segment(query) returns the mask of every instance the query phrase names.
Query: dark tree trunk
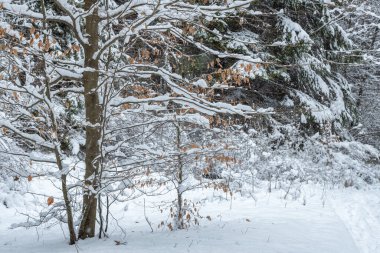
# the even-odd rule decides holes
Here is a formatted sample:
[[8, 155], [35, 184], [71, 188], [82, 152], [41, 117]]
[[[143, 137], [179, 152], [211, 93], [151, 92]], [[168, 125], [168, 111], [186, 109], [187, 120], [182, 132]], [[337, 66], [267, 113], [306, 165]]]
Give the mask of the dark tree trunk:
[[[78, 237], [82, 239], [95, 236], [95, 229], [97, 209], [97, 197], [95, 192], [98, 187], [99, 181], [98, 176], [99, 172], [100, 154], [101, 125], [102, 119], [102, 109], [99, 103], [98, 82], [99, 77], [98, 68], [98, 60], [92, 58], [98, 50], [98, 43], [99, 39], [98, 26], [99, 21], [98, 10], [95, 8], [91, 15], [87, 16], [86, 19], [85, 29], [88, 36], [89, 44], [84, 46], [85, 62], [84, 67], [92, 70], [83, 72], [83, 81], [85, 96], [86, 130], [86, 146], [85, 169], [85, 187], [83, 199], [82, 219], [79, 230]], [[89, 10], [96, 1], [92, 0], [85, 0], [85, 10]]]

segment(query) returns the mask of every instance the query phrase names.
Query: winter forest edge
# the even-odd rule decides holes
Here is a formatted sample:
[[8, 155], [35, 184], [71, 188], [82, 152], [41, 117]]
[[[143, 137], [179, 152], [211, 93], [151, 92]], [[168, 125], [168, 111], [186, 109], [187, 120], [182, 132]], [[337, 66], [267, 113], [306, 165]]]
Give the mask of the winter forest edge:
[[185, 252], [380, 253], [380, 2], [375, 0], [112, 0], [0, 0], [0, 214], [0, 252], [63, 252]]

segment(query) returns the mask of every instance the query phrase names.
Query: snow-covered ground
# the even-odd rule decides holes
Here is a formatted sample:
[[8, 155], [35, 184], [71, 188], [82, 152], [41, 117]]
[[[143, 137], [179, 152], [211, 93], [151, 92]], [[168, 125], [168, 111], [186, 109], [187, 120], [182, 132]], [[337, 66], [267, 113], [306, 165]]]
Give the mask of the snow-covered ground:
[[[65, 237], [67, 227], [58, 225], [49, 228], [45, 226], [28, 229], [21, 228], [9, 229], [12, 223], [25, 221], [25, 217], [20, 214], [32, 207], [19, 203], [7, 208], [0, 204], [0, 253], [25, 252], [31, 253], [50, 252], [58, 253], [69, 252], [131, 252], [135, 253], [166, 252], [202, 252], [280, 253], [380, 253], [380, 188], [367, 190], [346, 189], [322, 191], [316, 187], [309, 187], [304, 189], [304, 197], [297, 200], [283, 200], [283, 193], [276, 191], [270, 193], [260, 192], [255, 195], [256, 200], [238, 197], [226, 200], [211, 198], [201, 207], [201, 216], [210, 216], [211, 220], [204, 218], [199, 226], [194, 226], [186, 230], [170, 232], [166, 227], [158, 229], [157, 225], [168, 216], [166, 212], [161, 213], [151, 199], [146, 198], [146, 214], [155, 230], [152, 234], [144, 216], [143, 199], [137, 199], [113, 208], [114, 218], [111, 223], [110, 238], [79, 241], [76, 246], [68, 246]], [[200, 199], [214, 193], [205, 190], [194, 193], [189, 197]], [[29, 186], [34, 190], [42, 189], [46, 182], [33, 181], [34, 186]], [[19, 197], [14, 202], [22, 202], [23, 197]], [[160, 199], [169, 201], [169, 196]]]
[[347, 189], [344, 191], [336, 191], [331, 194], [330, 202], [334, 209], [336, 214], [339, 216], [349, 231], [361, 253], [380, 253], [380, 190], [376, 189], [368, 190], [364, 192], [353, 189]]

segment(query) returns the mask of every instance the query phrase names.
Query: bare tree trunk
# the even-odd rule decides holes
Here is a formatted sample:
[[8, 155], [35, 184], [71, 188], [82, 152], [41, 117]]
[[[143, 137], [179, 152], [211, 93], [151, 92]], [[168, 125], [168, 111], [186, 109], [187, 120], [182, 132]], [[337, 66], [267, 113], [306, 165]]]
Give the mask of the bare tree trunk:
[[[64, 200], [67, 218], [67, 222], [69, 233], [69, 244], [71, 245], [75, 244], [76, 240], [75, 228], [74, 227], [72, 208], [68, 190], [67, 187], [67, 175], [63, 173], [64, 169], [62, 163], [60, 144], [58, 138], [58, 125], [52, 108], [49, 108], [50, 112], [50, 118], [52, 126], [53, 137], [55, 146], [54, 151], [58, 168], [62, 173], [61, 178], [61, 182], [62, 192]], [[43, 61], [43, 66], [44, 66], [43, 70], [46, 84], [46, 88], [45, 93], [47, 98], [50, 102], [52, 101], [50, 89], [50, 81], [46, 73], [46, 63], [44, 57], [42, 57]], [[47, 31], [45, 0], [41, 0], [41, 6], [43, 17], [43, 27], [44, 31]], [[47, 38], [45, 34], [43, 38], [44, 42], [44, 46], [47, 42], [46, 41]]]
[[178, 184], [177, 191], [177, 207], [176, 228], [179, 229], [183, 229], [184, 227], [183, 218], [183, 209], [182, 211], [183, 203], [182, 195], [183, 193], [183, 164], [182, 157], [180, 153], [181, 151], [181, 136], [180, 123], [178, 122], [177, 121], [175, 125], [176, 129], [176, 135], [177, 139], [176, 140], [177, 148], [179, 153], [178, 158], [178, 163], [177, 180]]
[[105, 224], [106, 222], [104, 233], [105, 231], [105, 235], [106, 234], [108, 230], [109, 218], [109, 211], [110, 205], [109, 201], [109, 197], [107, 194], [106, 199], [106, 208], [107, 206], [106, 213], [106, 219]]
[[[105, 237], [105, 233], [103, 227], [103, 222], [104, 224], [103, 220], [102, 207], [102, 203], [100, 195], [99, 194], [98, 201], [98, 206], [99, 222], [99, 231], [98, 238], [101, 239], [102, 237], [102, 233]], [[101, 179], [101, 176], [100, 177]]]
[[61, 181], [62, 191], [64, 199], [66, 210], [68, 227], [70, 236], [69, 243], [71, 245], [75, 244], [76, 238], [76, 237], [73, 220], [73, 215], [71, 205], [71, 203], [68, 192], [67, 185], [66, 175], [62, 175], [61, 177]]
[[[72, 210], [71, 203], [67, 186], [67, 175], [65, 174], [61, 156], [61, 151], [59, 146], [60, 144], [57, 137], [58, 135], [58, 128], [56, 120], [51, 107], [50, 110], [50, 118], [52, 123], [52, 127], [54, 139], [55, 147], [54, 151], [58, 168], [62, 173], [61, 176], [61, 185], [62, 189], [61, 190], [63, 195], [66, 211], [68, 228], [70, 237], [69, 242], [70, 246], [71, 245], [75, 244], [76, 238], [75, 230], [74, 228], [73, 215]], [[51, 100], [50, 91], [50, 87], [48, 83], [49, 82], [47, 79], [47, 84], [46, 95], [49, 100]]]
[[[99, 39], [98, 26], [99, 20], [98, 9], [95, 7], [91, 15], [86, 16], [86, 21], [85, 28], [88, 35], [89, 44], [84, 45], [85, 62], [84, 67], [87, 68], [83, 75], [83, 81], [85, 96], [86, 130], [86, 146], [85, 169], [85, 189], [83, 199], [82, 221], [79, 230], [78, 237], [82, 239], [95, 236], [95, 229], [97, 209], [97, 197], [95, 192], [98, 187], [99, 181], [98, 177], [101, 152], [100, 151], [102, 112], [101, 106], [99, 102], [98, 79], [99, 79], [98, 66], [98, 60], [93, 57], [98, 50], [98, 43]], [[95, 0], [85, 0], [85, 11], [89, 11], [96, 2]]]

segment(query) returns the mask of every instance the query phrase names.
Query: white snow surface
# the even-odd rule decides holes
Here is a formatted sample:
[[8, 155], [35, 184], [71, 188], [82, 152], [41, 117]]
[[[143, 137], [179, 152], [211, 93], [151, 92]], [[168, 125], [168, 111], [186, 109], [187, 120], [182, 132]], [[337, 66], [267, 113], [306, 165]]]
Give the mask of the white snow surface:
[[352, 189], [348, 192], [334, 192], [330, 201], [330, 202], [338, 215], [345, 224], [347, 228], [350, 232], [357, 246], [360, 250], [360, 253], [380, 253], [380, 191], [366, 191], [364, 195], [361, 191]]
[[[380, 231], [380, 188], [367, 190], [346, 189], [334, 190], [322, 190], [318, 187], [305, 187], [301, 198], [296, 200], [284, 199], [284, 192], [274, 191], [270, 193], [263, 191], [256, 192], [254, 198], [237, 196], [230, 197], [221, 192], [215, 192], [211, 190], [198, 190], [189, 193], [186, 197], [195, 201], [207, 200], [200, 210], [200, 214], [204, 217], [210, 216], [211, 220], [201, 219], [199, 226], [193, 226], [186, 230], [169, 231], [166, 227], [157, 229], [157, 225], [168, 217], [167, 211], [160, 212], [156, 204], [173, 200], [173, 196], [167, 195], [153, 198], [145, 197], [147, 218], [152, 222], [154, 230], [153, 234], [145, 220], [143, 208], [144, 199], [140, 198], [132, 201], [114, 206], [113, 213], [118, 222], [111, 222], [108, 239], [89, 239], [78, 242], [76, 246], [68, 246], [67, 241], [67, 233], [65, 224], [54, 226], [50, 228], [46, 225], [36, 228], [25, 229], [21, 228], [10, 229], [11, 224], [25, 221], [26, 217], [20, 214], [34, 209], [27, 195], [16, 197], [8, 208], [0, 204], [0, 252], [19, 252], [38, 253], [53, 252], [57, 253], [82, 252], [98, 253], [103, 252], [131, 252], [135, 253], [158, 252], [193, 252], [222, 253], [226, 252], [252, 253], [256, 252], [265, 253], [379, 253]], [[42, 193], [48, 191], [59, 200], [59, 192], [53, 188], [48, 180], [33, 179], [28, 186], [28, 190]], [[119, 241], [122, 245], [116, 245], [115, 241]], [[125, 236], [119, 229], [125, 230]], [[45, 201], [43, 197], [39, 201]]]

